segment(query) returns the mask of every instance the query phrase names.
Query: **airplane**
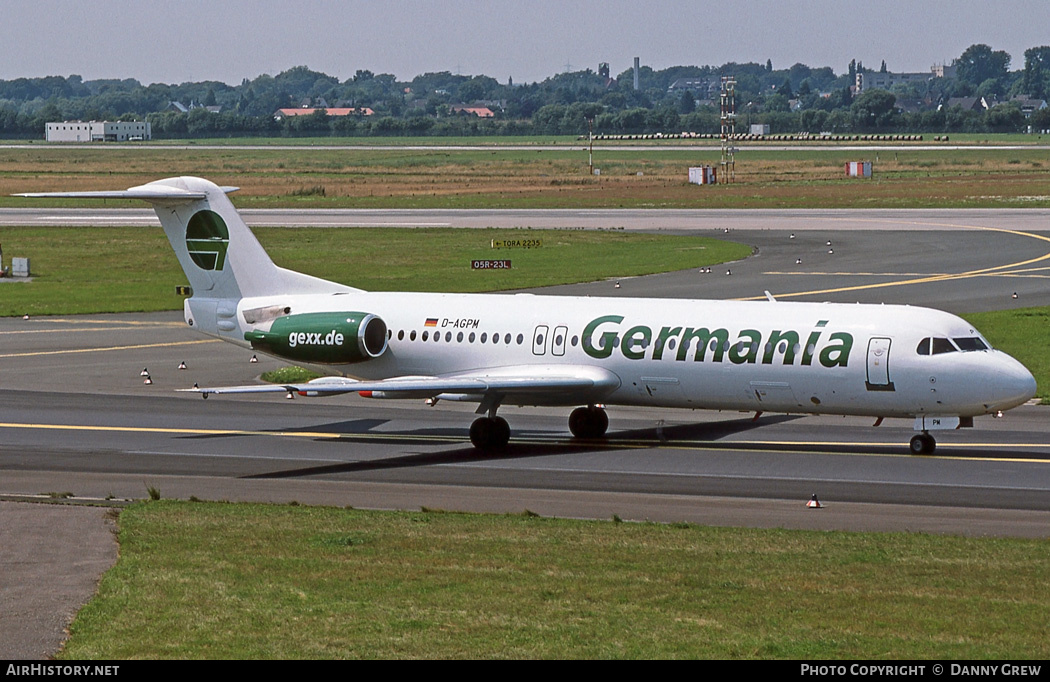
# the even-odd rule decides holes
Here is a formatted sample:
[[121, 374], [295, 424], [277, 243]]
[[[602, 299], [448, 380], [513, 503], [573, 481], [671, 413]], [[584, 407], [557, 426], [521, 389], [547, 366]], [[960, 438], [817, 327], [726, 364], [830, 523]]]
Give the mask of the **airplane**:
[[571, 433], [579, 439], [600, 439], [608, 429], [607, 405], [746, 411], [751, 412], [865, 416], [912, 419], [917, 433], [909, 442], [912, 454], [931, 454], [937, 445], [931, 431], [972, 426], [974, 416], [992, 414], [1023, 404], [1035, 394], [1036, 381], [1020, 362], [993, 347], [968, 321], [938, 310], [910, 306], [776, 301], [768, 292], [766, 301], [680, 300], [499, 294], [370, 292], [282, 268], [272, 261], [226, 195], [236, 189], [193, 177], [175, 177], [119, 191], [25, 193], [16, 196], [144, 200], [152, 204], [190, 284], [191, 294], [184, 302], [185, 322], [197, 331], [278, 358], [338, 375], [300, 383], [184, 389], [204, 395], [272, 392], [316, 396], [352, 393], [374, 399], [424, 399], [432, 405], [441, 400], [479, 403], [468, 435], [480, 452], [504, 449], [512, 435], [507, 421], [496, 414], [502, 405], [573, 407], [568, 420]]

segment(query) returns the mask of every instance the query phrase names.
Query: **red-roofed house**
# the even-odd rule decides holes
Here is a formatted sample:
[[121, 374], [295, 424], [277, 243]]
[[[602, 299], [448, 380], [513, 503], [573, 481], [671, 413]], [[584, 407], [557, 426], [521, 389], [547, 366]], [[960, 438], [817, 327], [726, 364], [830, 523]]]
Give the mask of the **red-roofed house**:
[[273, 116], [276, 121], [280, 121], [285, 117], [302, 116], [312, 114], [317, 111], [324, 111], [329, 116], [342, 116], [357, 115], [370, 116], [374, 113], [372, 109], [365, 107], [358, 108], [329, 108], [325, 109], [317, 108], [283, 108], [276, 111]]
[[494, 112], [487, 107], [470, 106], [462, 105], [452, 105], [450, 108], [452, 112], [456, 114], [461, 113], [466, 113], [475, 115], [481, 118], [490, 118], [495, 116]]

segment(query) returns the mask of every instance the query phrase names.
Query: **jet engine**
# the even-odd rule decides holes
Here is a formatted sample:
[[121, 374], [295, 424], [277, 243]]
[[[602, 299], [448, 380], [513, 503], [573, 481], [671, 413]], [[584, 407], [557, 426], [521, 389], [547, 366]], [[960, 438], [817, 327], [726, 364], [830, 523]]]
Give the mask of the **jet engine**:
[[382, 319], [373, 314], [361, 312], [323, 312], [288, 315], [275, 319], [268, 331], [254, 330], [245, 333], [245, 340], [249, 341], [253, 349], [292, 360], [317, 364], [346, 364], [360, 362], [380, 357], [386, 351], [388, 343], [387, 326]]

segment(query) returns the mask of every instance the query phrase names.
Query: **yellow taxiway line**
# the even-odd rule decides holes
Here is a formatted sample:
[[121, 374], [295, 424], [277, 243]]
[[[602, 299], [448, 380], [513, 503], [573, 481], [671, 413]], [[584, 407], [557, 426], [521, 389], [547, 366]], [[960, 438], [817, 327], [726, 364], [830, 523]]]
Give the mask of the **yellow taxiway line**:
[[[366, 441], [397, 440], [438, 443], [467, 443], [462, 437], [406, 434], [397, 432], [385, 433], [347, 433], [316, 431], [262, 431], [235, 429], [219, 429], [53, 424], [0, 422], [0, 429], [135, 433], [187, 436], [267, 436], [281, 438], [299, 438]], [[686, 449], [693, 450], [746, 448], [750, 451], [781, 453], [791, 448], [815, 447], [904, 448], [903, 442], [825, 441], [797, 441], [749, 440], [743, 441], [651, 440], [628, 439], [582, 440], [567, 440], [559, 437], [545, 438], [533, 438], [512, 439], [512, 444], [562, 445], [578, 447], [602, 446], [613, 449]], [[1020, 457], [991, 457], [960, 455], [912, 455], [903, 453], [863, 453], [870, 456], [909, 457], [929, 459], [1050, 464], [1050, 458]], [[952, 443], [944, 447], [974, 450], [998, 448], [1019, 449], [1050, 448], [1050, 443], [984, 443]], [[834, 452], [821, 452], [813, 454], [836, 455], [852, 455], [856, 453]]]
[[[888, 282], [795, 292], [773, 294], [775, 298], [785, 298], [847, 292], [897, 286], [928, 283], [969, 278], [988, 275], [1007, 276], [1015, 273], [1001, 271], [1020, 268], [1050, 259], [1050, 251], [1040, 256], [1017, 262], [954, 274], [935, 274]], [[1050, 243], [1050, 237], [1022, 231], [975, 225], [963, 225], [948, 223], [929, 223], [913, 221], [914, 225], [945, 227], [960, 229], [998, 232], [1026, 237]], [[735, 300], [764, 300], [766, 296], [754, 296]], [[863, 222], [886, 222], [878, 219], [868, 219]], [[839, 220], [835, 218], [822, 218], [830, 221]]]
[[76, 349], [0, 354], [0, 358], [8, 358], [55, 355], [101, 352], [150, 348], [169, 347], [221, 342], [219, 339], [206, 339], [200, 340], [130, 345]]

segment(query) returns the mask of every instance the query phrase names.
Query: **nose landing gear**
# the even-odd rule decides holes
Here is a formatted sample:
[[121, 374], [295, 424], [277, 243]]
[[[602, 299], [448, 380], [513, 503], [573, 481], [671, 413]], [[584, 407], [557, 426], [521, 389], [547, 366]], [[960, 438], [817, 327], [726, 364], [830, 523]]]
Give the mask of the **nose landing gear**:
[[921, 434], [917, 434], [910, 440], [910, 450], [912, 454], [919, 455], [929, 455], [933, 453], [936, 447], [936, 442], [933, 436], [924, 430]]

